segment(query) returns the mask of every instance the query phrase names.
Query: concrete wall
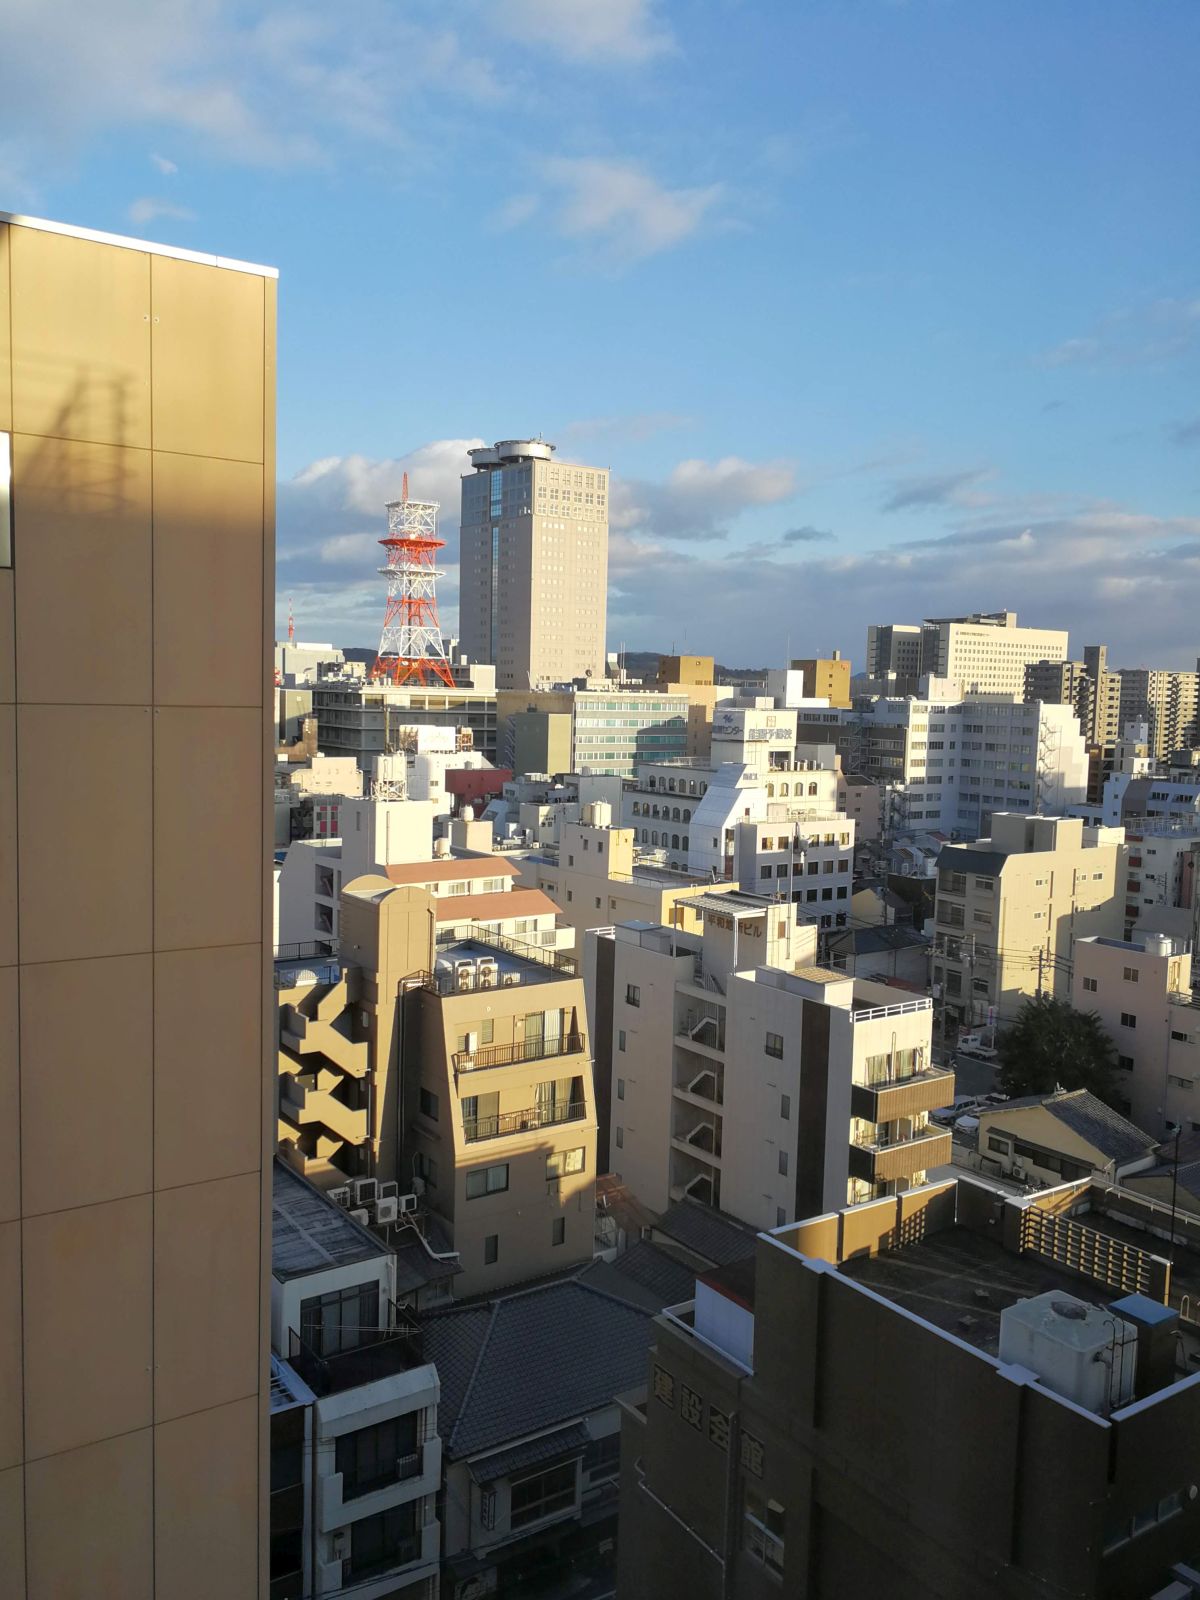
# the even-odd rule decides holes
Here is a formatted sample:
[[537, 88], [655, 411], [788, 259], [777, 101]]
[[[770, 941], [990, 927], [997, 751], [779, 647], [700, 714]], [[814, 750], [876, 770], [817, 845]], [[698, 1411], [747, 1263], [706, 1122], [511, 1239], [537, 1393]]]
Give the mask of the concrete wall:
[[273, 575], [275, 282], [261, 273], [0, 220], [0, 429], [12, 431], [14, 564], [0, 572], [0, 1101], [4, 1148], [0, 1169], [0, 1593], [36, 1600], [188, 1600], [255, 1595], [265, 1574], [266, 1303], [270, 1169], [264, 1160], [268, 1098], [271, 819], [267, 775], [276, 739], [270, 664]]

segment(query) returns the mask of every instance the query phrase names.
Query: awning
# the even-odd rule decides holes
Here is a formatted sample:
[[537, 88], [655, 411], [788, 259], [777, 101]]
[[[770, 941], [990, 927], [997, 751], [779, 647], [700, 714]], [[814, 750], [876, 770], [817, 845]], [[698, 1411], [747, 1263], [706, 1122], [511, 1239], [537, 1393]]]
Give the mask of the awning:
[[591, 1440], [583, 1424], [578, 1424], [526, 1441], [511, 1448], [468, 1463], [470, 1474], [478, 1484], [490, 1483], [509, 1476], [515, 1472], [568, 1455], [580, 1453]]

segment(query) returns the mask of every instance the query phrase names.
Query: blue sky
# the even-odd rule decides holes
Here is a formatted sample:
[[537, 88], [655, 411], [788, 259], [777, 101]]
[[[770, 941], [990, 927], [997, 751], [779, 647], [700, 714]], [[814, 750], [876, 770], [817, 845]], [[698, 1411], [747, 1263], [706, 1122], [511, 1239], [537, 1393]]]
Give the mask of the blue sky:
[[374, 643], [383, 609], [374, 542], [406, 466], [415, 492], [442, 499], [447, 540], [442, 621], [453, 625], [457, 483], [467, 443], [540, 431], [567, 455], [613, 468], [610, 645], [707, 651], [732, 664], [841, 648], [860, 661], [867, 622], [1012, 606], [1030, 623], [1070, 627], [1073, 647], [1106, 640], [1117, 663], [1191, 666], [1200, 648], [1200, 119], [1200, 8], [1189, 0], [790, 0], [401, 0], [269, 7], [204, 0], [0, 0], [0, 206], [279, 266], [280, 616], [292, 594], [300, 636]]

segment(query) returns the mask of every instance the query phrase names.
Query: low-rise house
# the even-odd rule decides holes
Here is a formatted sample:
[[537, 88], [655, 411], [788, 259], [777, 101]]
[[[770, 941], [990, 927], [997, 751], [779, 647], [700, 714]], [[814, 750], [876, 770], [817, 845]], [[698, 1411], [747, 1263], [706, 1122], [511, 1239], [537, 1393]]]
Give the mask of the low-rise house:
[[1157, 1141], [1084, 1088], [1072, 1091], [1018, 1098], [979, 1114], [978, 1149], [982, 1171], [1030, 1184], [1056, 1185], [1098, 1173], [1120, 1183], [1130, 1174], [1152, 1166]]

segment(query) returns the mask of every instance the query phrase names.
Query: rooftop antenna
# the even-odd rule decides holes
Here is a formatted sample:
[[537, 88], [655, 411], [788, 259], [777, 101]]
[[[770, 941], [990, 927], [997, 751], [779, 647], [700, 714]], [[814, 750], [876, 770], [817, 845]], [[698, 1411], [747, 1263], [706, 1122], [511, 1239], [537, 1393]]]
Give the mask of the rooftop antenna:
[[292, 599], [289, 595], [288, 605], [289, 609], [288, 614], [288, 640], [291, 645], [295, 645], [295, 629], [293, 605]]

